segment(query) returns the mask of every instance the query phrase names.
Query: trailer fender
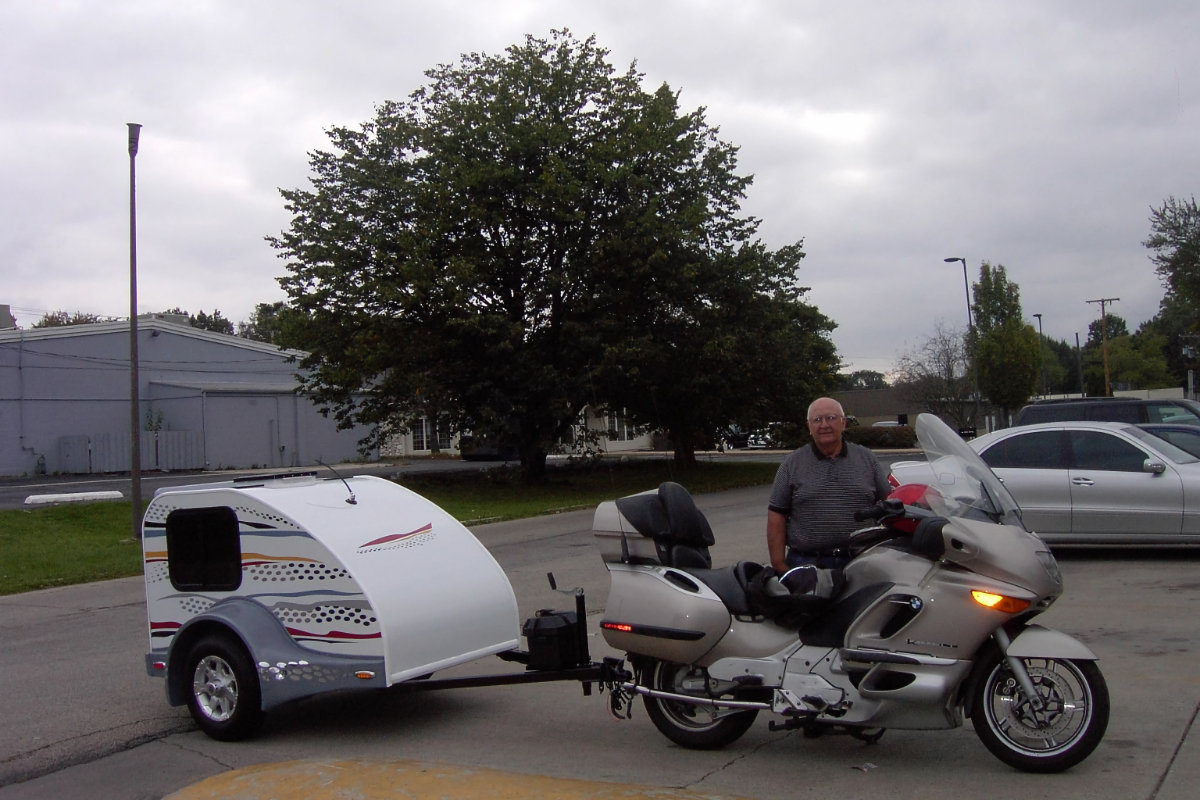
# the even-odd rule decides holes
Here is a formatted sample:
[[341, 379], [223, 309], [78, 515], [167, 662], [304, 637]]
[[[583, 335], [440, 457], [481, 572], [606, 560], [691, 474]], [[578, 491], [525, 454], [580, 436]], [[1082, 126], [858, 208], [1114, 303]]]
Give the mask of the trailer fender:
[[247, 651], [258, 668], [263, 710], [297, 699], [322, 692], [350, 688], [383, 688], [387, 686], [383, 657], [348, 656], [315, 652], [302, 647], [278, 619], [263, 605], [247, 597], [231, 597], [217, 603], [182, 626], [174, 636], [167, 657], [167, 694], [170, 704], [176, 706], [185, 704], [191, 689], [186, 663], [194, 645], [203, 635], [221, 633], [235, 637]]

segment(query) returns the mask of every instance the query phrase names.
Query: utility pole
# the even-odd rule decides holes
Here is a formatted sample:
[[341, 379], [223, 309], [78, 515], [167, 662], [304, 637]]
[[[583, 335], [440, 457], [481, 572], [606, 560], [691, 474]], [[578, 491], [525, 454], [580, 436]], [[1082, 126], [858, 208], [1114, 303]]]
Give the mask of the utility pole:
[[1100, 304], [1102, 315], [1101, 319], [1102, 323], [1102, 347], [1105, 377], [1105, 397], [1112, 397], [1110, 378], [1107, 343], [1106, 305], [1111, 302], [1117, 302], [1121, 298], [1102, 298], [1104, 299], [1091, 300], [1085, 301], [1090, 304], [1095, 303]]
[[128, 130], [130, 221], [130, 362], [131, 468], [132, 539], [140, 541], [142, 517], [140, 412], [137, 308], [136, 251], [135, 162], [138, 146], [141, 124], [127, 122]]

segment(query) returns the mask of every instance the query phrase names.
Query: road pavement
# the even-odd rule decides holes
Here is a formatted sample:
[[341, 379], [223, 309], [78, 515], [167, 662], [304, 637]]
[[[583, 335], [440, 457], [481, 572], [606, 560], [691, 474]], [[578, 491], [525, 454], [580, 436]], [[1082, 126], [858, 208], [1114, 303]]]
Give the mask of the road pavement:
[[[890, 731], [872, 747], [846, 737], [803, 738], [799, 733], [772, 733], [763, 714], [745, 737], [721, 751], [690, 751], [675, 746], [658, 734], [638, 704], [632, 720], [616, 723], [606, 716], [604, 696], [583, 697], [578, 683], [496, 687], [403, 695], [382, 692], [348, 693], [307, 699], [272, 714], [259, 737], [236, 745], [212, 741], [194, 729], [185, 711], [167, 706], [161, 681], [144, 675], [143, 659], [147, 644], [141, 579], [135, 578], [0, 598], [0, 720], [0, 800], [81, 796], [156, 798], [237, 768], [300, 760], [309, 764], [418, 762], [503, 771], [519, 783], [522, 775], [663, 787], [697, 794], [749, 797], [927, 798], [992, 796], [1168, 800], [1194, 797], [1200, 777], [1200, 737], [1193, 725], [1200, 702], [1200, 550], [1072, 550], [1059, 554], [1068, 590], [1042, 620], [1083, 640], [1100, 656], [1112, 699], [1112, 717], [1105, 740], [1089, 760], [1062, 775], [1040, 776], [1017, 773], [988, 754], [970, 728], [929, 732]], [[571, 608], [572, 599], [551, 590], [544, 575], [552, 570], [560, 587], [583, 587], [588, 595], [593, 658], [611, 654], [595, 630], [607, 591], [607, 576], [590, 535], [590, 511], [475, 527], [512, 581], [523, 617], [542, 607]], [[715, 564], [765, 557], [765, 486], [697, 497], [716, 532]], [[490, 673], [506, 669], [497, 659], [454, 669], [453, 674]]]

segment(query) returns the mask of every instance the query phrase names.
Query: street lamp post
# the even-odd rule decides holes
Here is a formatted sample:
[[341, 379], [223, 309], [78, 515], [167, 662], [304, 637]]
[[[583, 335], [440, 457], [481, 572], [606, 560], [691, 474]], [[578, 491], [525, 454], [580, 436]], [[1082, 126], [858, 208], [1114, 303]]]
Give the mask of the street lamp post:
[[1039, 346], [1039, 356], [1041, 357], [1042, 365], [1041, 375], [1042, 379], [1042, 397], [1048, 396], [1048, 384], [1044, 350], [1044, 343], [1042, 331], [1042, 313], [1036, 313], [1032, 315], [1038, 320]]
[[136, 252], [135, 162], [138, 146], [141, 124], [127, 122], [130, 184], [129, 196], [130, 200], [130, 383], [131, 467], [132, 535], [134, 540], [141, 540], [141, 458], [139, 373], [137, 309]]
[[979, 400], [979, 394], [976, 382], [976, 373], [973, 349], [974, 345], [973, 324], [970, 299], [970, 292], [967, 271], [967, 263], [964, 257], [949, 257], [944, 258], [944, 262], [949, 263], [961, 262], [963, 267], [964, 283], [968, 316], [968, 344], [969, 350], [968, 355], [972, 393], [975, 404], [975, 410], [973, 420], [973, 425], [978, 426]]

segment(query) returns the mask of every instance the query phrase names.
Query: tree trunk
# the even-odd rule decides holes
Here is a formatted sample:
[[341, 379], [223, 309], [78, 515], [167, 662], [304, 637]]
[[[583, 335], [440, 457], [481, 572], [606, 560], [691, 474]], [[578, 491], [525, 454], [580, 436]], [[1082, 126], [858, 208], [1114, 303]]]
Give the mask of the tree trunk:
[[692, 467], [696, 465], [695, 444], [690, 439], [685, 440], [679, 436], [672, 437], [674, 441], [674, 461], [678, 464], [685, 467]]

